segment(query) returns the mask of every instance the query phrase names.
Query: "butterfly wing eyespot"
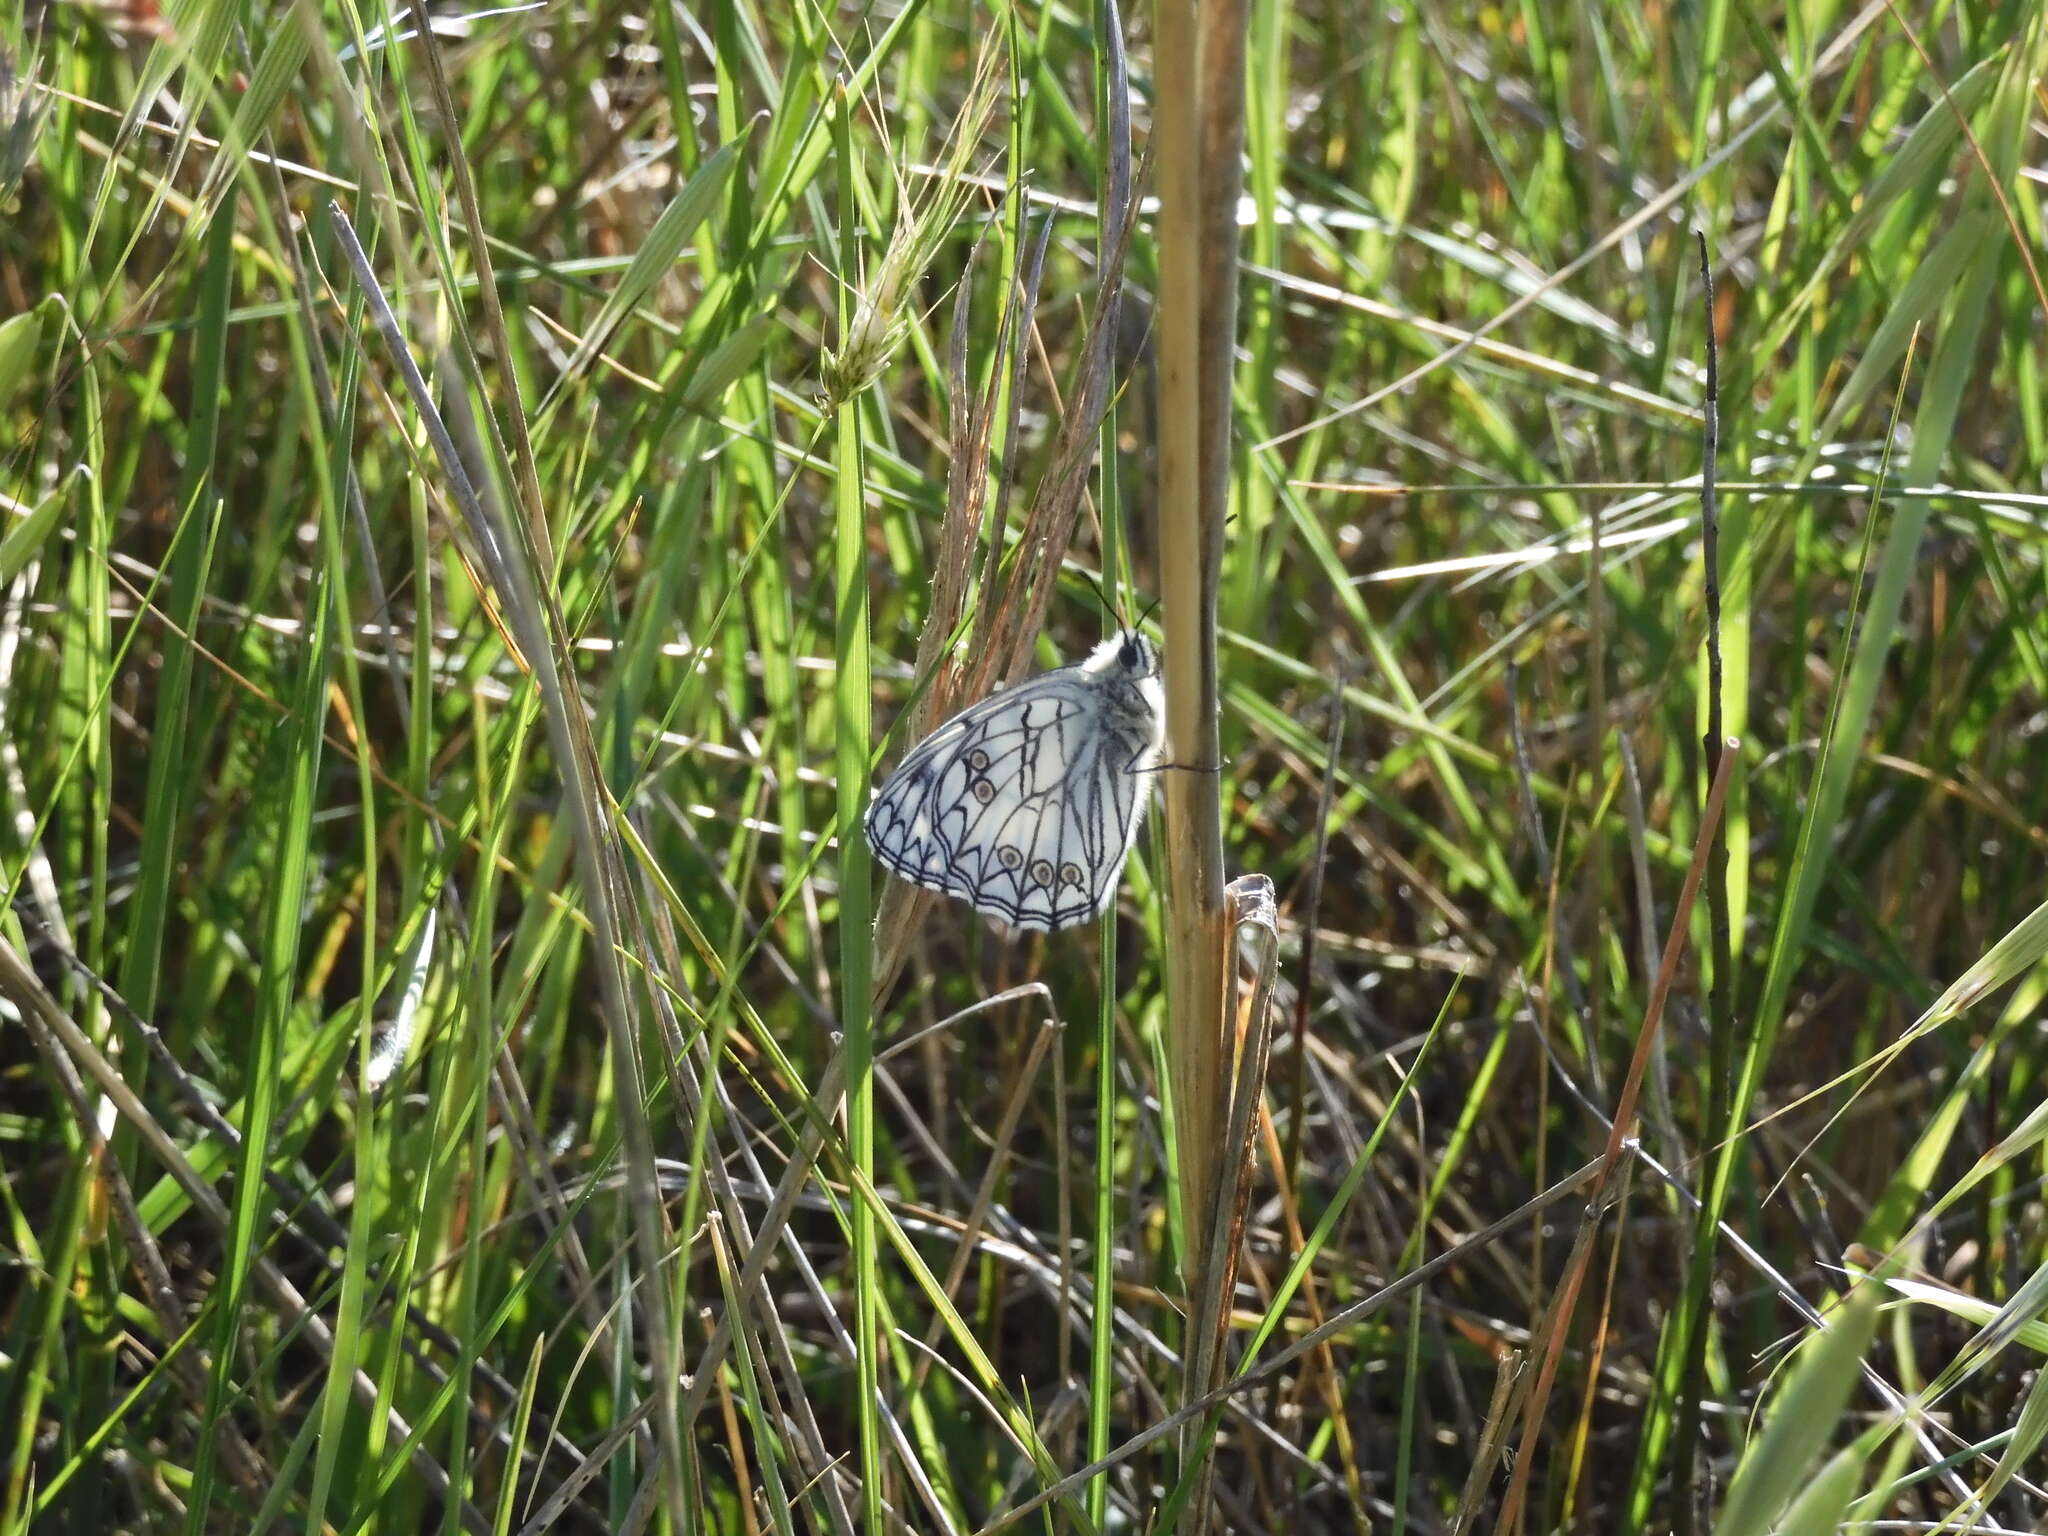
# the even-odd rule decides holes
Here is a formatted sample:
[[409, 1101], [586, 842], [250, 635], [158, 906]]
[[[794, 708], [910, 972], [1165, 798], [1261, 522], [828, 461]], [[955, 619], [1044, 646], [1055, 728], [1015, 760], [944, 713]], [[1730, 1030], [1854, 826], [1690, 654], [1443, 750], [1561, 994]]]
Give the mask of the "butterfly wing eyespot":
[[901, 878], [968, 902], [984, 914], [1014, 928], [1050, 932], [1088, 921], [1109, 906], [1139, 825], [1162, 736], [1162, 696], [1147, 652], [1127, 634], [1105, 642], [1085, 663], [1048, 672], [988, 697], [949, 720], [908, 754], [875, 794], [863, 826], [878, 861]]

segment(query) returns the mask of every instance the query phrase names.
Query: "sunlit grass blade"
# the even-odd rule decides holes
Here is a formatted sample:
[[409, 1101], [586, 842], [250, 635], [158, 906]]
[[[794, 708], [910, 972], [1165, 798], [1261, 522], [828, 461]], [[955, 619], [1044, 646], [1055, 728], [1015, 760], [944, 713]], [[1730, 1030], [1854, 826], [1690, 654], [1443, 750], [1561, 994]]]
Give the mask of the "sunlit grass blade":
[[1713, 1528], [1716, 1536], [1764, 1536], [1814, 1473], [1814, 1463], [1834, 1435], [1860, 1375], [1877, 1323], [1879, 1290], [1874, 1284], [1856, 1287], [1825, 1330], [1805, 1343], [1766, 1410], [1762, 1431], [1751, 1441], [1730, 1485], [1725, 1504]]

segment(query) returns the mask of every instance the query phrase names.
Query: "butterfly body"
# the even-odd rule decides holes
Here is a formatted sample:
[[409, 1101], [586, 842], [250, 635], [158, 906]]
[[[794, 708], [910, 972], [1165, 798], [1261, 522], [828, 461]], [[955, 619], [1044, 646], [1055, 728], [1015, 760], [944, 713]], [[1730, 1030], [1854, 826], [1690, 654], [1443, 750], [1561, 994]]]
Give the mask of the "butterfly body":
[[879, 862], [905, 880], [957, 897], [1013, 928], [1052, 932], [1093, 918], [1113, 900], [1120, 872], [1135, 839], [1163, 741], [1164, 700], [1156, 650], [1134, 630], [1105, 640], [1082, 662], [1035, 676], [989, 696], [948, 720], [911, 751], [878, 790], [864, 818], [864, 830]]

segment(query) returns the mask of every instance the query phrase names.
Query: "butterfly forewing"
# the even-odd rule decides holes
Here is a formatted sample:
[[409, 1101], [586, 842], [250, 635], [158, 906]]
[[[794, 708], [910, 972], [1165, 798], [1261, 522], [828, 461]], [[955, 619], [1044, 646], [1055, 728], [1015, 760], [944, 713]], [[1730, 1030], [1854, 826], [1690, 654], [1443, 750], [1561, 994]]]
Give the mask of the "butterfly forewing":
[[878, 792], [864, 821], [879, 861], [906, 880], [955, 896], [1012, 927], [1054, 931], [1097, 915], [1111, 899], [1143, 810], [1146, 773], [1159, 749], [1159, 691], [1150, 649], [1126, 640], [1119, 665], [1116, 641], [1108, 642], [1088, 662], [1042, 675], [984, 700], [949, 721], [909, 754]]

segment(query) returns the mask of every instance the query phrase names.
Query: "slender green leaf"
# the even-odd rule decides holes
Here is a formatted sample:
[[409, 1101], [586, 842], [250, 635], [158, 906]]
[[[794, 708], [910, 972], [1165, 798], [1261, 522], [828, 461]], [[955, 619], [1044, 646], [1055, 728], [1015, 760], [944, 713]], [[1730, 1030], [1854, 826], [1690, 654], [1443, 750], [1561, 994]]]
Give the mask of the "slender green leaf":
[[1820, 1332], [1807, 1340], [1768, 1408], [1761, 1433], [1752, 1440], [1732, 1479], [1725, 1505], [1714, 1528], [1717, 1536], [1763, 1536], [1814, 1473], [1814, 1463], [1834, 1435], [1860, 1378], [1863, 1361], [1875, 1332], [1879, 1289], [1867, 1283], [1854, 1289]]

